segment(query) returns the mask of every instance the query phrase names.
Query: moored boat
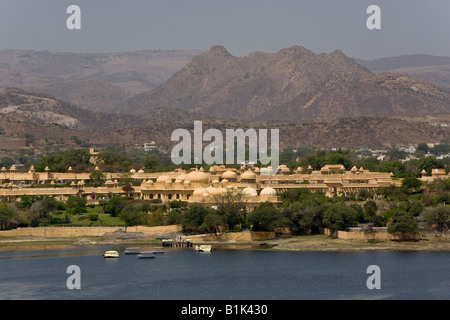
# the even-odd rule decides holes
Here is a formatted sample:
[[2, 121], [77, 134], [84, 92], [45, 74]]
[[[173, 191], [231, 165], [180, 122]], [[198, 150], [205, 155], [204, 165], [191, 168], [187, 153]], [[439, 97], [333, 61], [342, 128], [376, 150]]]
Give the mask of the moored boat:
[[140, 247], [136, 247], [134, 248], [126, 248], [124, 252], [124, 254], [128, 254], [126, 255], [133, 254], [138, 254], [140, 253], [139, 248]]
[[155, 256], [153, 254], [149, 253], [141, 253], [137, 255], [137, 258], [140, 259], [148, 259], [155, 258]]
[[110, 250], [112, 251], [106, 251], [104, 254], [104, 258], [117, 258], [119, 257], [119, 253], [116, 251]]
[[196, 247], [196, 251], [205, 252], [211, 252], [212, 250], [212, 249], [211, 245], [197, 245]]

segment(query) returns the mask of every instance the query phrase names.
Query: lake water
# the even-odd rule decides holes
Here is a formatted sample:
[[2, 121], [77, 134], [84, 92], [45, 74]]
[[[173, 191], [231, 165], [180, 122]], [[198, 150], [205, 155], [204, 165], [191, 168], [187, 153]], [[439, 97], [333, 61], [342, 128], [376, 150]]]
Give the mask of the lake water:
[[[287, 252], [256, 250], [219, 250], [208, 253], [201, 253], [191, 249], [167, 248], [153, 259], [139, 259], [134, 255], [123, 255], [124, 247], [83, 247], [42, 251], [0, 252], [0, 299], [83, 300], [117, 299], [130, 300], [156, 299], [171, 300], [299, 300], [324, 299], [328, 300], [357, 299], [450, 299], [450, 252], [406, 252], [378, 251], [356, 252]], [[366, 283], [369, 276], [366, 268], [371, 265], [379, 265], [381, 289], [368, 289]], [[81, 289], [68, 289], [66, 282], [71, 275], [66, 272], [69, 265], [79, 266]], [[102, 254], [107, 250], [118, 250], [120, 255], [119, 259], [105, 259]]]

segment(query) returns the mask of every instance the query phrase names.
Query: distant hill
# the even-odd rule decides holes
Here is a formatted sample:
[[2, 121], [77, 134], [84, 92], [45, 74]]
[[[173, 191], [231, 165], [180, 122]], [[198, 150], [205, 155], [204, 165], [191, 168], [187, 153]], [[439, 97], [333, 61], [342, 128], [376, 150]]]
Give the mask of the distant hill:
[[144, 114], [158, 107], [176, 108], [194, 111], [211, 117], [252, 121], [278, 120], [299, 121], [321, 120], [330, 121], [341, 118], [366, 117], [388, 117], [402, 115], [412, 115], [445, 114], [450, 112], [450, 90], [435, 83], [394, 73], [374, 73], [338, 51], [327, 54], [318, 54], [299, 46], [283, 49], [276, 53], [255, 52], [243, 57], [234, 57], [222, 46], [214, 46], [205, 53], [195, 58], [163, 84], [154, 90], [136, 95], [119, 108], [121, 112]]
[[413, 55], [406, 55], [382, 58], [371, 60], [354, 59], [356, 61], [370, 70], [377, 73], [382, 72], [396, 72], [423, 79], [435, 82], [439, 84], [450, 86], [450, 57], [421, 54], [415, 54]]
[[25, 89], [29, 91], [46, 93], [86, 109], [107, 112], [115, 112], [115, 106], [130, 98], [135, 94], [152, 90], [167, 80], [196, 56], [203, 52], [199, 50], [145, 50], [116, 53], [99, 53], [93, 54], [67, 53], [27, 50], [0, 50], [0, 89], [15, 87]]

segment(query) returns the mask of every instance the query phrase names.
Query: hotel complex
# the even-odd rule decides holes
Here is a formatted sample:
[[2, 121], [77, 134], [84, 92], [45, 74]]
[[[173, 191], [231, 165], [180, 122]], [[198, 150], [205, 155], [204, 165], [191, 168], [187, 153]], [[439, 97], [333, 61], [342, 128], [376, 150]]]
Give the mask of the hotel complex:
[[[36, 172], [32, 166], [28, 172], [20, 173], [13, 165], [9, 170], [2, 168], [0, 174], [0, 179], [3, 186], [0, 190], [0, 198], [5, 201], [19, 201], [21, 195], [40, 196], [51, 196], [63, 201], [72, 195], [78, 195], [93, 201], [113, 195], [123, 195], [127, 193], [134, 198], [148, 200], [158, 199], [163, 203], [175, 200], [185, 201], [189, 204], [196, 204], [213, 205], [215, 201], [215, 196], [231, 191], [240, 191], [245, 198], [249, 209], [256, 207], [263, 202], [269, 201], [278, 206], [281, 202], [280, 194], [286, 190], [303, 188], [313, 192], [322, 193], [330, 197], [342, 195], [347, 196], [358, 193], [362, 190], [373, 191], [376, 195], [377, 189], [391, 185], [400, 186], [402, 180], [394, 177], [393, 173], [376, 172], [354, 167], [347, 172], [343, 165], [327, 165], [316, 171], [312, 167], [304, 168], [300, 167], [293, 171], [284, 165], [280, 165], [276, 175], [264, 175], [264, 168], [228, 168], [222, 165], [210, 167], [207, 172], [201, 168], [193, 168], [188, 172], [179, 168], [172, 172], [146, 173], [142, 170], [137, 171], [133, 169], [128, 173], [103, 173], [105, 180], [103, 185], [98, 187], [87, 186], [90, 179], [90, 173], [74, 173], [70, 167], [65, 173], [53, 172], [47, 167], [44, 172]], [[427, 176], [423, 171], [421, 181], [430, 181], [434, 179], [447, 176], [444, 169], [434, 169], [431, 176]], [[133, 181], [131, 190], [124, 190], [122, 180]]]

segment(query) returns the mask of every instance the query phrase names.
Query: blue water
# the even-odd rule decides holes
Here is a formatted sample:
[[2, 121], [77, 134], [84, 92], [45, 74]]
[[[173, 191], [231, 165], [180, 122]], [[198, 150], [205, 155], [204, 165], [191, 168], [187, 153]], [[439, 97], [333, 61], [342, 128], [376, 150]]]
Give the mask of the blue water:
[[[185, 300], [197, 299], [228, 300], [257, 300], [364, 299], [450, 299], [450, 252], [372, 252], [288, 252], [253, 250], [220, 250], [209, 253], [200, 253], [190, 249], [166, 249], [164, 254], [157, 255], [155, 259], [139, 259], [134, 255], [123, 255], [123, 248], [87, 247], [49, 251], [17, 252], [0, 252], [0, 299], [37, 299], [41, 300], [110, 299], [140, 300], [144, 299]], [[370, 264], [379, 266], [381, 273], [381, 289], [368, 289], [366, 283], [368, 277], [367, 268]], [[66, 282], [70, 274], [66, 272], [69, 265], [78, 265], [81, 271], [80, 278], [81, 289], [68, 289]], [[103, 251], [116, 248], [121, 256], [117, 259], [103, 259]]]

